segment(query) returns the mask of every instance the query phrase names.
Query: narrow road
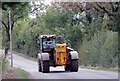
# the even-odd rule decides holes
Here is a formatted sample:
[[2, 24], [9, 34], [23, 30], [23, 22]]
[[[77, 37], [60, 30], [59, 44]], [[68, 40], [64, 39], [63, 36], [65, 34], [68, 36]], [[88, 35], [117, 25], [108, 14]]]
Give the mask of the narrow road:
[[100, 71], [87, 69], [79, 68], [79, 71], [77, 72], [66, 72], [64, 71], [64, 67], [60, 66], [55, 68], [54, 67], [50, 67], [50, 71], [52, 72], [48, 73], [44, 73], [38, 72], [38, 67], [37, 62], [32, 61], [25, 58], [17, 55], [15, 54], [13, 55], [14, 61], [13, 59], [14, 63], [14, 67], [19, 67], [25, 70], [31, 74], [35, 79], [118, 79], [118, 74], [117, 72], [107, 71]]

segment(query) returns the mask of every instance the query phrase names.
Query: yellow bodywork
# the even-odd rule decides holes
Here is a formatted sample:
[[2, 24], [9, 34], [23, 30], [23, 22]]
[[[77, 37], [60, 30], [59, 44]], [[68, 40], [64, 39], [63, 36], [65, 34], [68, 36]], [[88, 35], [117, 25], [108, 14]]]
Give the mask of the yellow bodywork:
[[58, 65], [62, 65], [66, 64], [66, 43], [62, 44], [56, 44], [56, 64]]

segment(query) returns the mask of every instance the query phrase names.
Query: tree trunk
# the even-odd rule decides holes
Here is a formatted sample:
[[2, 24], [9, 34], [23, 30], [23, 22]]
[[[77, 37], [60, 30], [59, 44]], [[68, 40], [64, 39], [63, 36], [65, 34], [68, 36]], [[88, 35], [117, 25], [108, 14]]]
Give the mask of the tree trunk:
[[[118, 65], [119, 69], [118, 69], [120, 72], [120, 18], [119, 20], [120, 16], [120, 12], [119, 11], [116, 16], [116, 20], [118, 28]], [[118, 10], [120, 11], [120, 9]]]
[[9, 29], [6, 29], [6, 32], [7, 38], [6, 42], [9, 42], [10, 40], [10, 38]]
[[119, 24], [120, 20], [118, 18], [117, 22], [118, 20], [118, 62], [119, 72], [120, 70], [120, 22]]
[[[120, 68], [120, 28], [118, 28], [118, 67]], [[120, 71], [120, 69], [118, 70]]]

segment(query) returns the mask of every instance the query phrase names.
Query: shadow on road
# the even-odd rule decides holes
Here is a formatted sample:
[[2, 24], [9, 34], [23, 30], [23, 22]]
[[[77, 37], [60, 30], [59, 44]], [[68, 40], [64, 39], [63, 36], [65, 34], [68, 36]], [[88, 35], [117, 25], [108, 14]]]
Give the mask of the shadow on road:
[[70, 73], [70, 71], [50, 71], [50, 73]]

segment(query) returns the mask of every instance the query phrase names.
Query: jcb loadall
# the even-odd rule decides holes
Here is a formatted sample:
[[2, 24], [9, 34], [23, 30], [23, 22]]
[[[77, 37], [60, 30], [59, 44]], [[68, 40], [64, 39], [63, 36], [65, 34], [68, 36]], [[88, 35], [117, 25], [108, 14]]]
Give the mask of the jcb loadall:
[[40, 49], [41, 53], [38, 54], [38, 71], [41, 72], [46, 73], [50, 72], [50, 66], [56, 67], [57, 66], [63, 66], [65, 67], [65, 71], [77, 72], [79, 67], [78, 65], [78, 61], [79, 57], [77, 51], [74, 51], [72, 48], [68, 47], [66, 43], [61, 44], [56, 42], [57, 38], [56, 40], [56, 35], [42, 35], [39, 37], [40, 45]]

